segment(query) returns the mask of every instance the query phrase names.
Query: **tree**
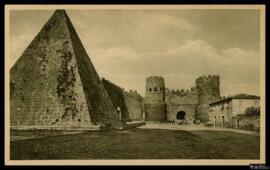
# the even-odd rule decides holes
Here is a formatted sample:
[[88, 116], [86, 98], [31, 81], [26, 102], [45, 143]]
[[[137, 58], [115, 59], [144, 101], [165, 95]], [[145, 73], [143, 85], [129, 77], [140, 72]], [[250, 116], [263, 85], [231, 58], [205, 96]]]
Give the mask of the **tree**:
[[248, 107], [247, 109], [246, 107], [245, 114], [247, 116], [260, 116], [260, 107], [256, 108], [257, 107]]
[[201, 120], [199, 121], [203, 123], [209, 121], [209, 118], [208, 114], [201, 114], [197, 116], [197, 119]]

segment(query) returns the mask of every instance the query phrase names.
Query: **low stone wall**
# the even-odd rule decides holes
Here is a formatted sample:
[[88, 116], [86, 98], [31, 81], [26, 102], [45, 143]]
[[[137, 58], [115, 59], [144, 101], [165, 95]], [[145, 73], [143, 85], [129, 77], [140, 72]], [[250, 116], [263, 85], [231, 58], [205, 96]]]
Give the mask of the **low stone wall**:
[[237, 117], [233, 117], [232, 122], [232, 127], [234, 128], [246, 130], [256, 131], [260, 131], [260, 116], [239, 116]]
[[131, 129], [139, 127], [145, 125], [145, 122], [131, 122], [123, 125], [123, 130]]
[[214, 126], [220, 127], [224, 127], [238, 129], [252, 131], [259, 131], [260, 129], [260, 116], [238, 116], [234, 117], [230, 117], [223, 122], [219, 119], [218, 118], [215, 122], [213, 121], [212, 120]]
[[60, 125], [28, 125], [22, 126], [24, 125], [14, 126], [10, 126], [10, 129], [13, 130], [65, 130], [69, 131], [80, 130], [88, 130], [93, 131], [91, 130], [97, 131], [95, 130], [100, 130], [100, 125], [81, 124], [72, 124], [66, 125], [68, 124], [64, 124]]

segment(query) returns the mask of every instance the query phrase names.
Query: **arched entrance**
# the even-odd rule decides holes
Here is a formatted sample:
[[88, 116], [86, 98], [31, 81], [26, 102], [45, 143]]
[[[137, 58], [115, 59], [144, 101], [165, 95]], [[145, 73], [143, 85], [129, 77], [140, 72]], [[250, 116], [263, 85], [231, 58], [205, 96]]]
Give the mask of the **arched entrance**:
[[186, 113], [183, 111], [179, 111], [178, 113], [177, 111], [176, 118], [178, 120], [184, 120], [185, 118]]

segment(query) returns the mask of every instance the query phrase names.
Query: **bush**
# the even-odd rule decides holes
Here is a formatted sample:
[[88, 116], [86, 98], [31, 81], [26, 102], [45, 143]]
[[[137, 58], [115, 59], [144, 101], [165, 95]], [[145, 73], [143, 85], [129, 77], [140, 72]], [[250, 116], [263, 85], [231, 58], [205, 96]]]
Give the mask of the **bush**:
[[200, 120], [200, 122], [204, 123], [208, 121], [209, 121], [209, 116], [206, 114], [202, 114], [200, 115], [196, 118]]
[[252, 131], [256, 130], [255, 129], [255, 128], [253, 124], [246, 124], [248, 125], [241, 126], [240, 129]]
[[248, 116], [260, 116], [260, 108], [252, 107], [248, 107], [245, 112], [245, 115]]

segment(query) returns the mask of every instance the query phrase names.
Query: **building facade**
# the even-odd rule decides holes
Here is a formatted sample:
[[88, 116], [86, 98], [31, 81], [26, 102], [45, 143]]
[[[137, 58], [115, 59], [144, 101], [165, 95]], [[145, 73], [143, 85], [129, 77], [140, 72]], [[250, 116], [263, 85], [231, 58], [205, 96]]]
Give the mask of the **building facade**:
[[258, 96], [240, 94], [240, 95], [231, 96], [226, 98], [221, 98], [218, 100], [209, 104], [210, 108], [209, 117], [210, 120], [214, 126], [218, 126], [231, 127], [238, 128], [242, 126], [246, 126], [248, 124], [253, 124], [250, 126], [255, 126], [253, 127], [259, 126], [259, 116], [246, 116], [246, 112], [247, 108], [252, 108], [250, 107], [257, 108], [257, 110], [260, 106], [260, 97]]

